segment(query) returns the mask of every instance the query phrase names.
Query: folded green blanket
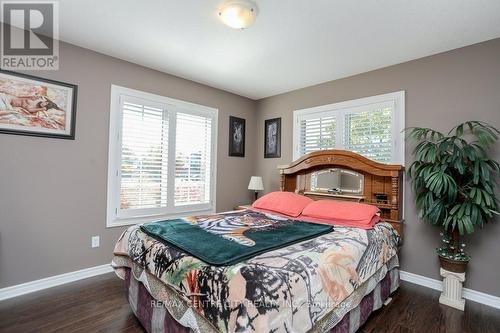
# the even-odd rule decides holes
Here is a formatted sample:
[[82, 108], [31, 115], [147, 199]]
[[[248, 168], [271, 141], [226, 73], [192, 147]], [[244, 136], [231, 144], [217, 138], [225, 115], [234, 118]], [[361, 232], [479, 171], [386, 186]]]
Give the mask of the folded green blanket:
[[141, 230], [152, 237], [215, 266], [231, 265], [246, 260], [259, 254], [319, 236], [332, 231], [332, 226], [292, 220], [278, 216], [247, 210], [246, 211], [223, 214], [198, 216], [148, 223], [141, 226]]

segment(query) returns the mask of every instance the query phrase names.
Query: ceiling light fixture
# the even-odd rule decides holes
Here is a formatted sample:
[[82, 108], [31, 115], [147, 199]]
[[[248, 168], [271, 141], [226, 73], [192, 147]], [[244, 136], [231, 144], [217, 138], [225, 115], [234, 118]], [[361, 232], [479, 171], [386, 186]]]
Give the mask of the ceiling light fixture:
[[219, 12], [219, 15], [222, 21], [228, 26], [235, 29], [244, 29], [250, 27], [254, 22], [258, 13], [257, 5], [253, 2], [248, 0], [230, 0], [223, 3]]

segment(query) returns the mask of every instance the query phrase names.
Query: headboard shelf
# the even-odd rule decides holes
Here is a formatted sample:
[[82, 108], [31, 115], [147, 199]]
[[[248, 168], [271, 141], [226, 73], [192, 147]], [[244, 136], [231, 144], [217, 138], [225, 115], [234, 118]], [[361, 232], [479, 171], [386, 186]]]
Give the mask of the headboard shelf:
[[[369, 159], [354, 152], [343, 150], [323, 150], [307, 154], [287, 165], [278, 166], [281, 175], [280, 190], [289, 191], [299, 193], [316, 200], [324, 199], [357, 201], [377, 206], [381, 211], [382, 218], [393, 225], [402, 236], [402, 180], [404, 169], [402, 165], [383, 164]], [[330, 193], [310, 190], [313, 186], [311, 181], [312, 175], [329, 168], [338, 168], [357, 172], [363, 176], [362, 193], [349, 194]]]
[[315, 196], [320, 196], [341, 199], [348, 200], [352, 200], [356, 201], [361, 202], [365, 200], [365, 197], [363, 196], [352, 195], [336, 194], [322, 192], [312, 191], [306, 191], [302, 194], [306, 195]]

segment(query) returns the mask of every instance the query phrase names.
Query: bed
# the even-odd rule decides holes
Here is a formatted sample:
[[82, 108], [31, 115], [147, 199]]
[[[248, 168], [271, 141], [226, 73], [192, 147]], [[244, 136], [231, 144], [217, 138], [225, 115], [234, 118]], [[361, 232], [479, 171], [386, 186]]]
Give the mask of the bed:
[[[117, 275], [124, 280], [130, 306], [147, 332], [354, 332], [366, 321], [372, 312], [382, 307], [383, 303], [399, 287], [398, 250], [402, 243], [401, 194], [402, 166], [381, 164], [351, 152], [336, 150], [326, 150], [308, 154], [288, 165], [279, 167], [281, 191], [292, 192], [314, 199], [342, 200], [362, 202], [379, 207], [382, 220], [369, 230], [335, 224], [333, 230], [305, 240], [260, 253], [248, 259], [226, 265], [212, 265], [148, 234], [139, 226], [132, 226], [125, 231], [116, 244], [112, 264]], [[243, 216], [251, 212], [220, 213]]]

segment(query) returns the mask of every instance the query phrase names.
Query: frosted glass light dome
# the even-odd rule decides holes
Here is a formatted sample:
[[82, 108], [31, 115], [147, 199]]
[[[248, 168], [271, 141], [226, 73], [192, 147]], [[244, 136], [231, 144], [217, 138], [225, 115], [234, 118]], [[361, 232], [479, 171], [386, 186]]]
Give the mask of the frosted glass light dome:
[[219, 15], [224, 24], [232, 28], [237, 29], [245, 29], [251, 26], [254, 22], [258, 13], [258, 9], [255, 3], [251, 1], [243, 0], [231, 0], [225, 2], [220, 8]]

